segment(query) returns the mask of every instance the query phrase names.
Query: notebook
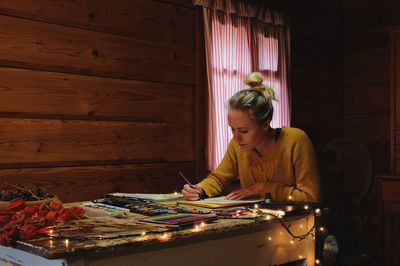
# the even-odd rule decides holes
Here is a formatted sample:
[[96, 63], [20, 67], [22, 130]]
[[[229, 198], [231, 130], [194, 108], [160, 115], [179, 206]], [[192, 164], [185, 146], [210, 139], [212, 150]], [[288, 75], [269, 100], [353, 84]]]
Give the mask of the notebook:
[[180, 201], [177, 203], [183, 204], [201, 207], [210, 208], [218, 208], [236, 206], [252, 204], [264, 201], [264, 199], [258, 198], [259, 199], [241, 200], [230, 200], [225, 198], [225, 196], [220, 196], [222, 197], [209, 198], [196, 201]]

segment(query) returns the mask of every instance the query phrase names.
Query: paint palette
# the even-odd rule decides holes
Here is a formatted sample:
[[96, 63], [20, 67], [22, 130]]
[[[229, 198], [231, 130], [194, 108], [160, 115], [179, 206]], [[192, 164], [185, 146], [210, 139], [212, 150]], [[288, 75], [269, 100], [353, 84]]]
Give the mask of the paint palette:
[[198, 223], [205, 222], [217, 219], [217, 216], [213, 214], [193, 214], [183, 213], [179, 213], [177, 214], [172, 214], [152, 217], [140, 220], [144, 222], [145, 222], [161, 224], [168, 225], [183, 227], [185, 227], [193, 225]]

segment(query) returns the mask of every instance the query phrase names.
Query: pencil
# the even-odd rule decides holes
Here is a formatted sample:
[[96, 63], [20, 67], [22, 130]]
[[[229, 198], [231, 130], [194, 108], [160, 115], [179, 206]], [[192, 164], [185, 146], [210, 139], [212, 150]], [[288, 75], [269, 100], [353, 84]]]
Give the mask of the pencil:
[[184, 176], [182, 172], [179, 172], [179, 173], [184, 180], [191, 188], [195, 188], [195, 186]]

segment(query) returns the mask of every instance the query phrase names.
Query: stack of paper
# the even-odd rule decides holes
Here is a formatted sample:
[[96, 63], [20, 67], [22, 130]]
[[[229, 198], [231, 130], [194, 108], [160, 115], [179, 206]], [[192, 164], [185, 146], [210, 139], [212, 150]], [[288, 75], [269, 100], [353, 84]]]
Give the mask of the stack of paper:
[[196, 206], [208, 208], [217, 208], [233, 206], [237, 206], [250, 204], [260, 202], [264, 200], [265, 199], [258, 198], [260, 199], [240, 200], [231, 200], [227, 199], [223, 196], [219, 197], [211, 198], [195, 201], [180, 201], [179, 203], [183, 204]]

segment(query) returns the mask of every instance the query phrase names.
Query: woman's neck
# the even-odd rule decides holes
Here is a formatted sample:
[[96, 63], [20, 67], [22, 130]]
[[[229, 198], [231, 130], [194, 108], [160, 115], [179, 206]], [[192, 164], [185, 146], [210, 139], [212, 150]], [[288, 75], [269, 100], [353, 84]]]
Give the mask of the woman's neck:
[[260, 143], [255, 149], [258, 155], [261, 157], [270, 152], [272, 149], [275, 143], [275, 129], [274, 129], [270, 127], [265, 133], [263, 140]]

